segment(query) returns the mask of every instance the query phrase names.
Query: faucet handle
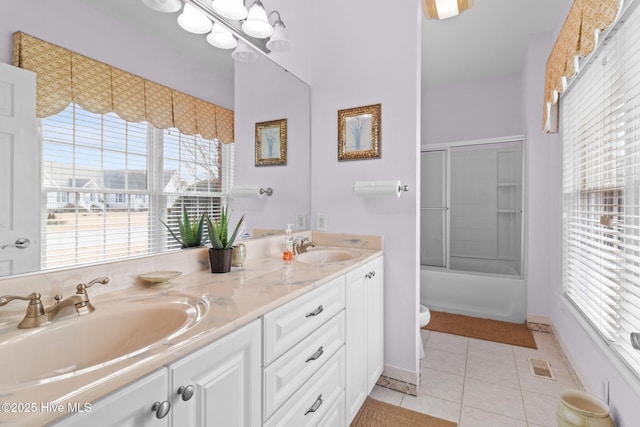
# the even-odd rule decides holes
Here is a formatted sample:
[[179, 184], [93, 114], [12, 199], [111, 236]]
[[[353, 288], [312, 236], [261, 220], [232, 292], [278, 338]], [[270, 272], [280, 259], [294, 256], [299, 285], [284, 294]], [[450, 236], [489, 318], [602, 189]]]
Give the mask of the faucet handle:
[[24, 297], [20, 296], [7, 295], [0, 297], [0, 306], [3, 306], [14, 300], [23, 300], [30, 301], [27, 307], [27, 310], [24, 319], [19, 323], [18, 328], [23, 329], [39, 326], [49, 323], [41, 299], [41, 293], [34, 292]]
[[37, 304], [41, 298], [41, 293], [34, 292], [26, 296], [5, 295], [0, 297], [0, 306], [3, 306], [14, 300], [21, 300], [30, 301], [30, 305], [33, 304]]
[[85, 294], [86, 296], [86, 289], [92, 286], [97, 283], [99, 283], [105, 285], [109, 283], [109, 281], [108, 277], [99, 277], [99, 278], [92, 280], [88, 283], [87, 284], [81, 283], [76, 286], [77, 291], [76, 294]]

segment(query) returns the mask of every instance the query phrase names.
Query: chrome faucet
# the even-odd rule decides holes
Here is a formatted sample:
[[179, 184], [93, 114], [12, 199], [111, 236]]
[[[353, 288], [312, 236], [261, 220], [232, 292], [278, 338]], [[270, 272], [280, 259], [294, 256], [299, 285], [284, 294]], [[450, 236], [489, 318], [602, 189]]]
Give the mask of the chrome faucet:
[[299, 242], [295, 242], [294, 245], [294, 252], [297, 254], [305, 253], [309, 247], [314, 247], [316, 246], [315, 242], [311, 241], [307, 238], [302, 238]]
[[81, 283], [76, 286], [76, 294], [65, 299], [60, 295], [55, 296], [56, 303], [46, 309], [42, 303], [40, 293], [35, 292], [23, 297], [8, 295], [0, 297], [0, 306], [3, 306], [14, 300], [25, 300], [29, 302], [25, 316], [19, 324], [17, 328], [24, 329], [28, 329], [42, 326], [50, 324], [64, 308], [74, 306], [78, 315], [82, 315], [87, 314], [95, 310], [89, 299], [86, 289], [97, 283], [106, 284], [110, 281], [107, 277], [101, 277], [86, 284]]

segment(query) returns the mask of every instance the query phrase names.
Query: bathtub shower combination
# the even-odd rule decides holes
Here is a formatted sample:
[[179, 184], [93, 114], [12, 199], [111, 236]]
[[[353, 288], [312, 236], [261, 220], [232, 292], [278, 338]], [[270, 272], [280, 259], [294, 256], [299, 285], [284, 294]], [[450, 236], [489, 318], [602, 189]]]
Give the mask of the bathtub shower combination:
[[423, 147], [421, 155], [421, 303], [430, 309], [513, 322], [524, 322], [526, 318], [526, 288], [523, 273], [523, 141], [522, 137], [497, 140]]

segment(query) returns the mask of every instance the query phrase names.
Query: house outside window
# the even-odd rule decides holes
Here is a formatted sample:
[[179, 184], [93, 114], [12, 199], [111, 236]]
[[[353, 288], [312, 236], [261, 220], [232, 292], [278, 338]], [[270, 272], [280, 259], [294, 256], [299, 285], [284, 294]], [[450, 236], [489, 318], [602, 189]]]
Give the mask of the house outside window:
[[133, 123], [120, 119], [115, 113], [101, 114], [90, 113], [73, 103], [59, 114], [42, 119], [43, 193], [47, 213], [43, 226], [42, 267], [46, 269], [155, 253], [179, 247], [161, 221], [162, 219], [177, 232], [177, 222], [184, 206], [192, 216], [207, 212], [215, 217], [219, 213], [223, 191], [231, 177], [231, 171], [223, 170], [223, 156], [233, 156], [232, 144], [223, 144], [216, 139], [208, 140], [196, 135], [184, 135], [176, 129], [159, 130], [146, 123]]

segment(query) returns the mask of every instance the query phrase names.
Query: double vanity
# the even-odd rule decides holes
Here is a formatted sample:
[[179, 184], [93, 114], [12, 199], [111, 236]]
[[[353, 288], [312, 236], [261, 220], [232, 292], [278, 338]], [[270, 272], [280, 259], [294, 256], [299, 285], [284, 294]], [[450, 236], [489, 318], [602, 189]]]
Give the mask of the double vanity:
[[[0, 312], [0, 404], [0, 424], [78, 426], [88, 425], [229, 426], [348, 426], [383, 370], [383, 265], [381, 237], [305, 232], [296, 235], [311, 239], [317, 245], [290, 262], [281, 261], [282, 235], [244, 241], [248, 253], [245, 263], [226, 274], [210, 274], [205, 247], [99, 266], [104, 276], [110, 276], [110, 283], [85, 289], [96, 311], [78, 317], [73, 310], [47, 325], [29, 329], [17, 329], [27, 303], [11, 302], [12, 311]], [[41, 292], [45, 301], [45, 288], [25, 289], [24, 283], [49, 280], [55, 283], [66, 278], [91, 273], [71, 271], [21, 277], [23, 284], [0, 281], [0, 294], [9, 287], [22, 286], [22, 293]], [[167, 288], [150, 287], [136, 278], [144, 272], [169, 268], [181, 269], [184, 273]], [[68, 296], [78, 283], [67, 283], [62, 289]]]

